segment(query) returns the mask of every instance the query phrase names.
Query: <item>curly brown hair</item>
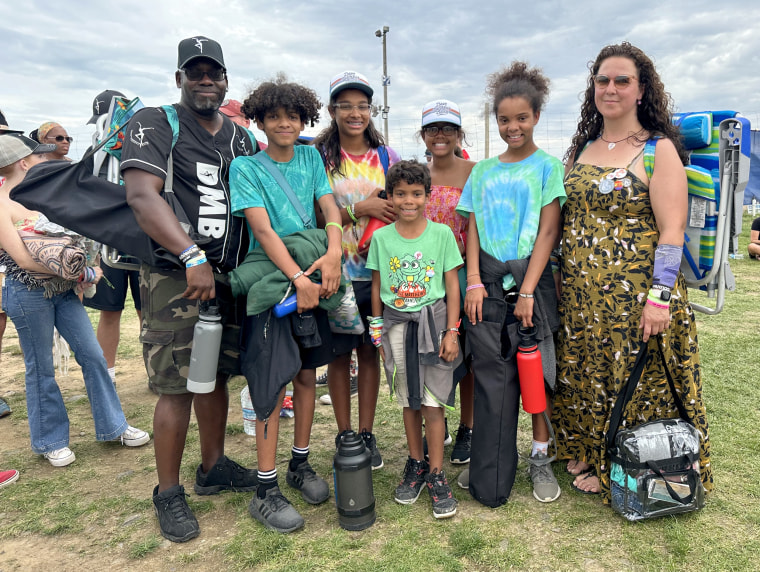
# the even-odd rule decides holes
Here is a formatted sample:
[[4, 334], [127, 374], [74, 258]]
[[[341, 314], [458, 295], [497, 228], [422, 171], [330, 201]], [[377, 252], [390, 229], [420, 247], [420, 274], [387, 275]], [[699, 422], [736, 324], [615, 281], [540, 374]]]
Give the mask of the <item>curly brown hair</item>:
[[603, 61], [611, 57], [623, 57], [632, 61], [637, 69], [639, 83], [643, 90], [641, 102], [637, 107], [637, 119], [648, 134], [647, 137], [660, 136], [670, 139], [675, 146], [684, 165], [688, 164], [688, 153], [682, 146], [679, 128], [672, 124], [673, 104], [671, 96], [665, 89], [652, 61], [642, 50], [628, 42], [605, 46], [594, 61], [589, 62], [589, 75], [577, 129], [570, 146], [564, 157], [565, 161], [574, 159], [587, 142], [598, 138], [601, 134], [604, 122], [601, 114], [596, 107], [594, 77], [597, 73]]
[[[336, 119], [333, 117], [329, 126], [326, 128], [315, 137], [312, 143], [319, 151], [323, 158], [324, 164], [330, 167], [330, 173], [334, 176], [346, 176], [342, 169], [342, 162], [340, 136]], [[382, 134], [376, 129], [371, 118], [364, 132], [364, 137], [370, 148], [375, 149], [385, 145]], [[330, 99], [329, 106], [334, 107], [337, 101], [337, 95]], [[372, 98], [367, 96], [369, 105], [372, 103]]]
[[243, 103], [241, 110], [247, 118], [263, 122], [266, 113], [281, 108], [296, 112], [304, 123], [308, 123], [312, 128], [320, 118], [319, 110], [322, 106], [315, 91], [299, 84], [288, 82], [286, 74], [280, 73], [273, 79], [263, 83], [250, 93]]
[[390, 167], [387, 174], [385, 188], [386, 193], [389, 197], [393, 195], [394, 188], [402, 181], [410, 185], [415, 184], [422, 184], [428, 196], [431, 192], [431, 177], [427, 165], [421, 163], [415, 160], [401, 160]]
[[542, 72], [540, 68], [529, 68], [527, 62], [513, 61], [511, 65], [488, 76], [486, 93], [492, 98], [492, 110], [495, 116], [499, 105], [504, 99], [514, 97], [522, 97], [528, 101], [534, 113], [540, 112], [543, 108], [548, 97], [550, 80]]

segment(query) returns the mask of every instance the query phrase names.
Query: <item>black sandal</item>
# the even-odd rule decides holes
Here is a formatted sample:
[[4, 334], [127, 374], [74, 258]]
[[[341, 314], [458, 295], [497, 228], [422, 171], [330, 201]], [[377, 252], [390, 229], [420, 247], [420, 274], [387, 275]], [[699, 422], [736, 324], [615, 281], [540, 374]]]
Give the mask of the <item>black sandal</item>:
[[[574, 490], [582, 494], [589, 495], [597, 495], [601, 492], [599, 491], [584, 490], [575, 485], [575, 481], [570, 485]], [[577, 480], [577, 478], [582, 476], [581, 481], [583, 481], [590, 477], [598, 477], [592, 467], [592, 469], [586, 473], [582, 473], [574, 480]], [[601, 480], [598, 485], [601, 489]]]

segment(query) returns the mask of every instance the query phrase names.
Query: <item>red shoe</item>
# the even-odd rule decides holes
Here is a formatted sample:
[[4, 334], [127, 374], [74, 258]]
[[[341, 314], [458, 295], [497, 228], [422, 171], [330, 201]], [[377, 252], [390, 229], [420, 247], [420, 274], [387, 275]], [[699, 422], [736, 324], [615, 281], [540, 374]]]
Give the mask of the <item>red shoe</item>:
[[18, 480], [19, 476], [19, 472], [16, 470], [8, 470], [4, 471], [0, 471], [0, 488], [4, 487]]

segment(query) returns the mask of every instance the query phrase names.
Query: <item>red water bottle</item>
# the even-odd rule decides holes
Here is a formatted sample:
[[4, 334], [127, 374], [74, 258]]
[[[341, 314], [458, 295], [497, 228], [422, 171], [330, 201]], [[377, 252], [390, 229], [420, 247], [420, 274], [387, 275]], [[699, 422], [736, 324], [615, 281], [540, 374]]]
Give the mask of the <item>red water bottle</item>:
[[[358, 246], [359, 250], [363, 250], [367, 248], [374, 232], [378, 229], [383, 227], [389, 224], [371, 216], [370, 219], [360, 240]], [[387, 195], [384, 189], [377, 196], [382, 199], [387, 199]]]
[[518, 334], [520, 338], [516, 356], [523, 410], [530, 414], [543, 413], [546, 408], [546, 402], [543, 371], [541, 354], [536, 339], [537, 328], [535, 326], [528, 328], [518, 325]]

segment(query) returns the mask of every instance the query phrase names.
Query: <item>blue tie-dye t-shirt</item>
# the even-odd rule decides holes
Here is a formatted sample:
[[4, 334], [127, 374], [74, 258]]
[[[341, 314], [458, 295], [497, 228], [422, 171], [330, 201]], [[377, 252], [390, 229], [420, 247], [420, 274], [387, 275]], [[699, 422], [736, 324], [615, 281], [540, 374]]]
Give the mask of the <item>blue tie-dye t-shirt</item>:
[[[476, 163], [467, 181], [456, 209], [458, 213], [467, 217], [471, 212], [475, 214], [481, 249], [501, 261], [527, 258], [532, 252], [538, 232], [541, 209], [558, 198], [561, 208], [566, 198], [563, 182], [563, 165], [558, 159], [539, 149], [521, 162], [509, 163], [501, 162], [497, 156]], [[506, 275], [503, 281], [503, 288], [508, 289], [516, 284], [511, 275]]]

